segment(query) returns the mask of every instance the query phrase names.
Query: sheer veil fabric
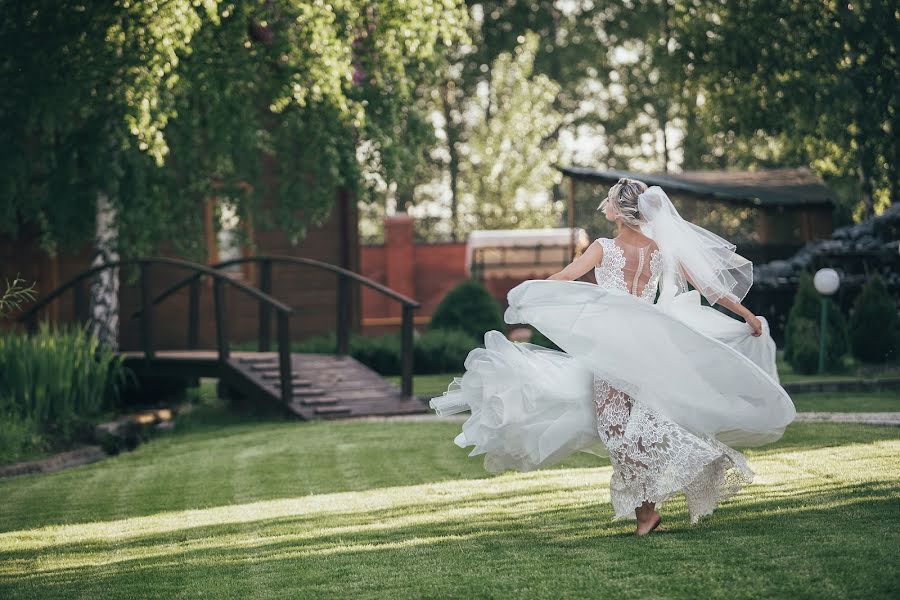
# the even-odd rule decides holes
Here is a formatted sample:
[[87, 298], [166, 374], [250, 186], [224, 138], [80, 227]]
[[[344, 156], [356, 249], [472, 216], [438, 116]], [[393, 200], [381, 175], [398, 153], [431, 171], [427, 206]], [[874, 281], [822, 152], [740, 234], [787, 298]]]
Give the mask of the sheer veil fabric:
[[[527, 471], [549, 466], [580, 450], [607, 457], [610, 453], [599, 435], [595, 383], [603, 382], [627, 394], [640, 409], [664, 418], [712, 445], [757, 446], [777, 441], [795, 417], [794, 404], [779, 382], [775, 364], [775, 345], [763, 316], [763, 334], [756, 338], [747, 324], [700, 303], [701, 294], [713, 302], [721, 298], [742, 299], [752, 283], [752, 263], [735, 253], [733, 244], [682, 219], [663, 191], [654, 185], [639, 197], [639, 206], [648, 223], [644, 233], [658, 245], [653, 251], [640, 249], [639, 268], [624, 268], [634, 264], [633, 251], [601, 238], [605, 256], [597, 271], [598, 283], [556, 280], [528, 280], [510, 290], [504, 320], [511, 324], [532, 324], [563, 350], [557, 351], [526, 343], [512, 343], [499, 331], [486, 332], [484, 348], [474, 348], [467, 357], [464, 376], [454, 378], [447, 391], [431, 400], [430, 406], [440, 415], [472, 411], [454, 442], [461, 447], [475, 446], [469, 456], [484, 455], [487, 471]], [[698, 289], [688, 291], [684, 281], [686, 274]], [[659, 280], [659, 296], [655, 303], [647, 289], [654, 293]]]

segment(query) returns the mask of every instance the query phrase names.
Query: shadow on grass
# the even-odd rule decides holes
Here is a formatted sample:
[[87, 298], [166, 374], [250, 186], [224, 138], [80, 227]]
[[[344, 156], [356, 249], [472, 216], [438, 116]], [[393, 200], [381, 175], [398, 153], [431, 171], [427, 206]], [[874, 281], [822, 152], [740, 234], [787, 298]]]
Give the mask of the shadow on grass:
[[[895, 482], [837, 483], [820, 481], [811, 489], [791, 485], [755, 487], [727, 502], [697, 526], [689, 526], [682, 500], [674, 500], [661, 511], [669, 531], [636, 539], [631, 521], [612, 522], [608, 502], [590, 499], [590, 490], [569, 491], [559, 488], [535, 492], [484, 491], [459, 499], [416, 501], [370, 510], [324, 510], [316, 514], [286, 516], [228, 524], [186, 528], [106, 542], [70, 543], [32, 549], [0, 552], [0, 591], [30, 590], [39, 598], [102, 589], [127, 598], [129, 590], [152, 589], [164, 594], [170, 585], [193, 585], [215, 596], [215, 590], [257, 590], [266, 583], [287, 591], [294, 585], [298, 596], [350, 590], [407, 594], [415, 590], [452, 591], [452, 586], [494, 582], [496, 595], [514, 582], [529, 581], [537, 589], [553, 580], [546, 571], [575, 567], [571, 582], [556, 582], [559, 598], [568, 590], [577, 595], [580, 583], [605, 574], [605, 590], [634, 598], [641, 589], [669, 590], [674, 598], [693, 589], [695, 575], [710, 588], [753, 577], [760, 597], [774, 597], [797, 587], [819, 597], [856, 595], [864, 585], [869, 597], [878, 597], [896, 583], [896, 573], [883, 574], [885, 561], [892, 561], [898, 533], [886, 534], [888, 524], [895, 525], [900, 486]], [[702, 565], [704, 573], [683, 574]]]

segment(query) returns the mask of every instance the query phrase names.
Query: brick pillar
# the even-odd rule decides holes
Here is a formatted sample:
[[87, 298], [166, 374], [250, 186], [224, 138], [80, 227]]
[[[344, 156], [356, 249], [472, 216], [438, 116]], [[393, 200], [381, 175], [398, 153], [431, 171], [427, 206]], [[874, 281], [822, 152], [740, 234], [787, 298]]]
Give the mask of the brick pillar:
[[[404, 213], [398, 213], [384, 218], [385, 238], [385, 258], [386, 286], [411, 298], [415, 298], [414, 274], [413, 218]], [[388, 303], [388, 316], [401, 316], [401, 304], [390, 299]]]

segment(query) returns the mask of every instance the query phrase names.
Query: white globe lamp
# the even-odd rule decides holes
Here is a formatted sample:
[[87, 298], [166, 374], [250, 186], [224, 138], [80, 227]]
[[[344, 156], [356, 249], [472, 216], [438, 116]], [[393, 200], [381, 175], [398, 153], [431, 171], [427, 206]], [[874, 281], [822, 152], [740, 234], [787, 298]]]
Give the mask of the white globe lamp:
[[819, 374], [823, 374], [825, 370], [826, 333], [828, 302], [827, 297], [832, 295], [838, 290], [840, 283], [840, 276], [833, 268], [822, 268], [815, 273], [813, 282], [816, 289], [821, 295], [820, 345], [818, 370]]
[[814, 286], [819, 293], [825, 296], [831, 296], [836, 292], [840, 284], [840, 278], [838, 272], [831, 268], [824, 268], [817, 271], [814, 276]]

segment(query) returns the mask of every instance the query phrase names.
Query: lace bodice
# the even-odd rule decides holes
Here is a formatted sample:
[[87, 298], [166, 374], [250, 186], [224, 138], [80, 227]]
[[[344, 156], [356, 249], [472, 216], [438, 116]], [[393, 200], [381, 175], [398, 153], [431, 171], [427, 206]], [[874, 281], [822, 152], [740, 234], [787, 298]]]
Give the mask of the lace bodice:
[[[630, 246], [626, 252], [615, 240], [607, 238], [599, 238], [595, 241], [602, 246], [604, 251], [601, 263], [595, 267], [595, 275], [598, 285], [608, 289], [616, 289], [632, 294], [649, 303], [654, 303], [658, 284], [662, 269], [662, 257], [658, 248], [653, 249], [648, 258], [647, 251], [651, 246], [642, 247]], [[626, 283], [626, 272], [628, 276]]]

